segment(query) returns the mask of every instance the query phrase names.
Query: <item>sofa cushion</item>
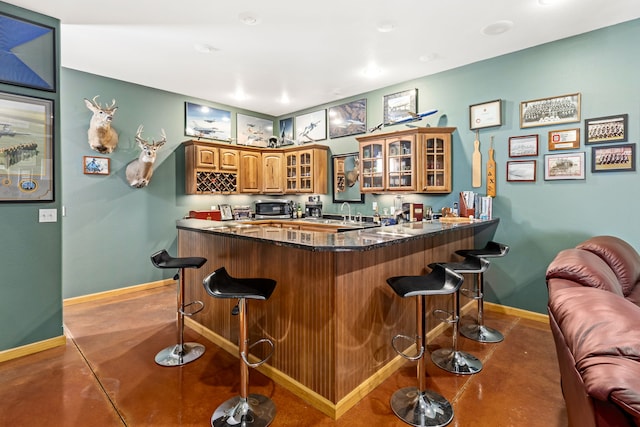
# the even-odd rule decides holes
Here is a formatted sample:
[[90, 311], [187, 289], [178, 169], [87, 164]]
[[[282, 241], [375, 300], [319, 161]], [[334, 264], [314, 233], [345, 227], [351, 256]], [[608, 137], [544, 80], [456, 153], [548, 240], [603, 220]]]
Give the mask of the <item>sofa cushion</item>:
[[640, 318], [640, 308], [622, 297], [600, 289], [585, 287], [570, 288], [560, 289], [554, 292], [549, 301], [549, 309], [563, 334], [566, 343], [578, 366], [587, 358], [598, 356], [607, 356], [628, 358], [640, 362], [640, 329], [638, 325]]
[[640, 279], [640, 256], [632, 246], [622, 239], [612, 236], [597, 236], [586, 240], [575, 248], [586, 250], [596, 254], [608, 264], [617, 277], [625, 296], [629, 295]]
[[571, 248], [559, 252], [547, 268], [546, 277], [547, 280], [556, 278], [570, 280], [585, 286], [606, 290], [620, 296], [623, 296], [623, 292], [617, 277], [605, 261], [598, 256], [591, 252], [583, 250]]

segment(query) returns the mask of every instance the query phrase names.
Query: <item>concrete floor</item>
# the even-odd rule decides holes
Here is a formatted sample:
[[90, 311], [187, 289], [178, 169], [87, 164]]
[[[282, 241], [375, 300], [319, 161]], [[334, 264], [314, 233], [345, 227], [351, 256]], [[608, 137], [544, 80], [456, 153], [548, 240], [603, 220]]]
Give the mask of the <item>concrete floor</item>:
[[[154, 357], [159, 350], [176, 342], [175, 286], [158, 288], [65, 307], [64, 320], [68, 337], [66, 346], [0, 363], [0, 426], [210, 426], [210, 417], [219, 404], [239, 393], [238, 360], [188, 328], [185, 332], [186, 340], [203, 343], [208, 349], [200, 359], [181, 367], [161, 367], [155, 364]], [[450, 426], [560, 427], [568, 424], [559, 382], [560, 378], [552, 336], [547, 324], [489, 311], [485, 313], [486, 324], [503, 332], [506, 340], [497, 344], [481, 344], [461, 337], [459, 341], [460, 349], [476, 355], [483, 363], [483, 371], [474, 375], [453, 375], [428, 363], [428, 387], [439, 392], [452, 402], [455, 416]], [[250, 392], [268, 395], [278, 408], [273, 426], [408, 426], [393, 414], [388, 402], [395, 389], [417, 385], [415, 363], [408, 363], [337, 420], [331, 419], [295, 395], [254, 370], [250, 370]], [[429, 350], [451, 346], [450, 330], [428, 344]]]

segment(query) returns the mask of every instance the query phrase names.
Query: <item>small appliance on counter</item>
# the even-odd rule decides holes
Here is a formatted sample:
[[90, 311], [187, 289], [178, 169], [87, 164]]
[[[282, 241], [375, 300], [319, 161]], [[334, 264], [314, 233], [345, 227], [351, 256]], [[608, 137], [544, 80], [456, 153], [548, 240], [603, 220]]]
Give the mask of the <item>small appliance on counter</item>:
[[251, 219], [251, 211], [249, 206], [234, 206], [232, 210], [233, 212], [233, 218], [236, 220], [242, 220]]
[[317, 201], [319, 202], [306, 202], [305, 205], [305, 216], [311, 218], [322, 218], [322, 202]]
[[255, 203], [255, 219], [285, 219], [292, 218], [293, 214], [294, 206], [292, 201], [287, 199], [273, 199], [269, 200], [257, 200]]

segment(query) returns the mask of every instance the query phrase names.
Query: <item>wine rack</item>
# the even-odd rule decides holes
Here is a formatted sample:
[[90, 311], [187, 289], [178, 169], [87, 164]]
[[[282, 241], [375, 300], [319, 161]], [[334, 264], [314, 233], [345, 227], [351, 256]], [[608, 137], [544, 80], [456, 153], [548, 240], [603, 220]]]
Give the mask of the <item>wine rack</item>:
[[237, 176], [235, 173], [208, 171], [196, 171], [196, 193], [200, 194], [205, 193], [233, 193], [237, 192]]

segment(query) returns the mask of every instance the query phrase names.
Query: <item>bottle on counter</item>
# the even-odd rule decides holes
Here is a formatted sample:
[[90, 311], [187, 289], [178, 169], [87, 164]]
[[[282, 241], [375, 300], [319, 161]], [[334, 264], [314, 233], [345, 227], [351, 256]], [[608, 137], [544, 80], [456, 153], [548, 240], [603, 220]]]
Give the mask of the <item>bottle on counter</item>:
[[297, 208], [297, 218], [302, 218], [303, 216], [302, 208], [300, 203], [298, 203]]
[[374, 224], [379, 225], [380, 225], [381, 221], [381, 218], [378, 209], [377, 204], [374, 208], [373, 221]]

